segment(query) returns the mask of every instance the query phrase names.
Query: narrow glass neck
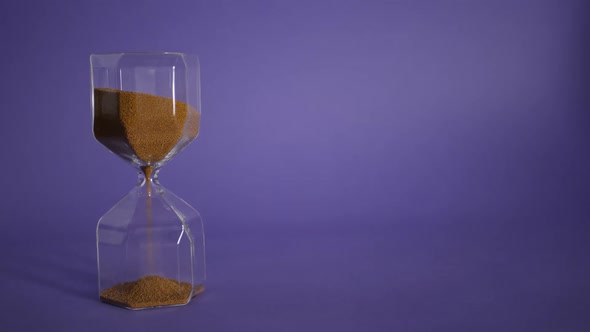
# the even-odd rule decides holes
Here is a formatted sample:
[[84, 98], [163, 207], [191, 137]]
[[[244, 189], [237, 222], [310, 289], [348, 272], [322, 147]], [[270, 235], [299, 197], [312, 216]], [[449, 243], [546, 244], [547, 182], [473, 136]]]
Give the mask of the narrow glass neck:
[[146, 185], [149, 194], [151, 195], [151, 188], [155, 185], [159, 185], [159, 180], [158, 178], [159, 170], [149, 166], [140, 167], [140, 171], [138, 173], [138, 185], [142, 186]]

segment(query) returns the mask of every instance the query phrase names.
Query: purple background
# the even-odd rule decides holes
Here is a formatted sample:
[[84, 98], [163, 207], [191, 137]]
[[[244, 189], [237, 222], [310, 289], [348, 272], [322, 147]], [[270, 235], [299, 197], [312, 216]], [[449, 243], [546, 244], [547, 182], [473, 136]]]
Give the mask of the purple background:
[[[2, 175], [0, 197], [0, 330], [102, 331], [183, 329], [197, 331], [588, 331], [590, 299], [590, 219], [589, 6], [583, 1], [547, 1], [165, 1], [4, 1], [0, 6]], [[202, 73], [202, 130], [199, 138], [161, 171], [162, 183], [201, 211], [206, 224], [209, 289], [188, 307], [132, 312], [99, 303], [96, 294], [95, 221], [135, 184], [134, 171], [94, 141], [91, 131], [89, 53], [121, 51], [179, 51], [200, 54]]]

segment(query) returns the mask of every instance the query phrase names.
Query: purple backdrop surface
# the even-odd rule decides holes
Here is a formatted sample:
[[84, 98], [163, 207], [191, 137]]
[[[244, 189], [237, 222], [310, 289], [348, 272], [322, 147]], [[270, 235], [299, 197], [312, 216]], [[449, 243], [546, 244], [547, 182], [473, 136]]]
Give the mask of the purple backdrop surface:
[[[0, 6], [2, 139], [2, 170], [0, 256], [0, 330], [100, 331], [189, 329], [199, 331], [588, 331], [590, 299], [590, 240], [590, 134], [588, 49], [590, 12], [584, 1], [547, 1], [165, 1], [135, 1], [3, 2]], [[190, 306], [132, 313], [97, 301], [94, 231], [97, 219], [134, 185], [134, 171], [94, 141], [91, 131], [89, 53], [123, 51], [179, 51], [200, 54], [202, 74], [203, 115], [201, 136], [161, 171], [162, 183], [198, 209], [205, 219], [208, 250], [208, 290]]]

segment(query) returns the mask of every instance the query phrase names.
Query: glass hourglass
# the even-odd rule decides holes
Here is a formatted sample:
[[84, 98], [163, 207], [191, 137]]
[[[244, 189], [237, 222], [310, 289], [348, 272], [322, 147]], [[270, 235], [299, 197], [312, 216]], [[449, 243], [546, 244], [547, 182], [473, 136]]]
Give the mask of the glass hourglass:
[[160, 185], [157, 174], [161, 167], [190, 143], [199, 134], [200, 120], [200, 97], [199, 64], [197, 57], [180, 53], [118, 53], [114, 54], [94, 54], [90, 56], [91, 66], [93, 129], [95, 138], [108, 149], [138, 169], [138, 181], [135, 187], [99, 219], [97, 227], [97, 253], [99, 284], [99, 298], [104, 302], [130, 309], [138, 309], [189, 304], [192, 298], [204, 290], [205, 268], [203, 224], [199, 213], [182, 199]]

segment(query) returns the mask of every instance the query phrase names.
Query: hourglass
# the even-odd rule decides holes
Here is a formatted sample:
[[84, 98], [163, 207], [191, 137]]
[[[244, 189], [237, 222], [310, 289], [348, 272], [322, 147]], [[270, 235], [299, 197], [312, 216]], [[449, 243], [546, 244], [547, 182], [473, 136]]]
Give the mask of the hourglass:
[[198, 136], [200, 125], [200, 96], [199, 65], [197, 57], [180, 53], [118, 53], [116, 54], [91, 54], [91, 69], [93, 124], [94, 138], [108, 149], [138, 169], [138, 181], [135, 187], [99, 219], [96, 233], [100, 301], [130, 309], [137, 309], [189, 304], [192, 298], [204, 290], [205, 268], [203, 224], [199, 213], [182, 199], [160, 185], [158, 178], [159, 169]]

